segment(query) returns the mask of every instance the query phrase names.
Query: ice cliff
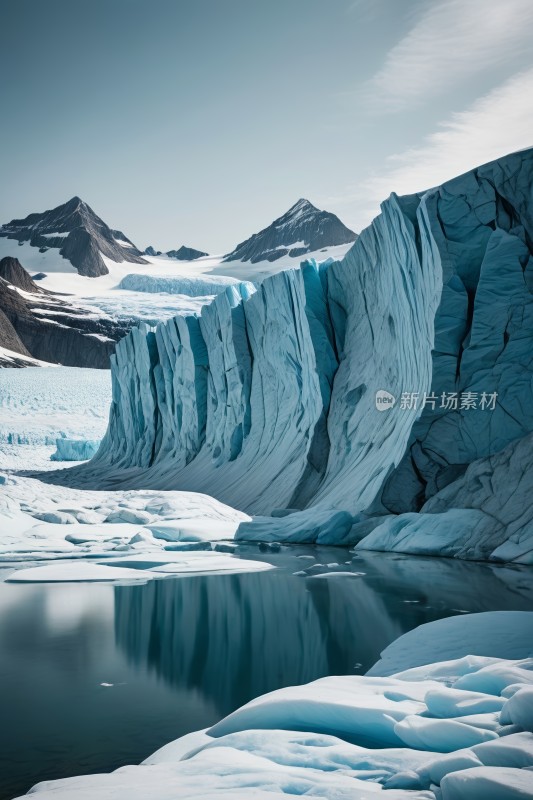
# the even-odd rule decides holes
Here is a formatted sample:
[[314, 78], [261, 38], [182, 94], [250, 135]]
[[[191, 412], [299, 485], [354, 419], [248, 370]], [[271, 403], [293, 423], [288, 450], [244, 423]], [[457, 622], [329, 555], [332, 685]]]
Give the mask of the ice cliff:
[[[504, 157], [419, 195], [391, 197], [382, 204], [381, 212], [340, 262], [304, 261], [300, 269], [275, 274], [256, 289], [250, 285], [230, 286], [197, 316], [175, 318], [152, 329], [141, 327], [119, 342], [113, 362], [113, 399], [108, 430], [95, 460], [75, 473], [77, 481], [96, 480], [101, 484], [202, 491], [259, 517], [241, 527], [239, 538], [354, 542], [368, 535], [377, 548], [441, 553], [454, 530], [453, 556], [497, 558], [511, 536], [505, 559], [531, 560], [533, 545], [528, 495], [533, 476], [525, 438], [533, 430], [532, 361], [533, 316], [532, 219], [533, 149]], [[397, 400], [383, 412], [376, 407], [376, 393], [383, 389]], [[447, 535], [427, 535], [419, 549], [420, 527], [430, 533], [436, 523]], [[522, 489], [505, 493], [501, 483]], [[492, 396], [494, 407], [478, 401]], [[487, 496], [496, 508], [486, 511]], [[476, 545], [483, 538], [482, 557]], [[464, 401], [475, 396], [475, 407]]]

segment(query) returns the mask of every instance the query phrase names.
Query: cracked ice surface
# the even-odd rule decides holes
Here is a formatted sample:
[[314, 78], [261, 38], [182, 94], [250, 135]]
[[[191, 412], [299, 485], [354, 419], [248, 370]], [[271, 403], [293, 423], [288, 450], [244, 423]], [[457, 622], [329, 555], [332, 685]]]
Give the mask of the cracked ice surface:
[[[373, 675], [324, 678], [307, 685], [280, 689], [257, 698], [208, 729], [190, 734], [161, 748], [139, 766], [125, 766], [109, 774], [90, 775], [40, 783], [30, 791], [46, 800], [83, 800], [102, 795], [112, 800], [184, 798], [244, 797], [268, 800], [305, 795], [330, 800], [371, 800], [379, 795], [390, 800], [457, 800], [467, 798], [497, 800], [533, 797], [533, 669], [532, 650], [533, 614], [526, 612], [492, 612], [437, 621], [412, 631], [389, 646], [376, 666], [397, 671], [388, 677]], [[496, 641], [501, 655], [509, 644], [508, 630], [515, 632], [506, 657], [487, 656]], [[409, 666], [414, 638], [420, 666]], [[437, 654], [441, 661], [428, 661]]]

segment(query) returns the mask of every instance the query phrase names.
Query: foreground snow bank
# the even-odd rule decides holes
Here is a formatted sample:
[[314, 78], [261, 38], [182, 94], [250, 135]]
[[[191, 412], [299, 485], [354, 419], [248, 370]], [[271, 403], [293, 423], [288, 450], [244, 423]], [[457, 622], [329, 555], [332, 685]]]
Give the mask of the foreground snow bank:
[[[307, 685], [278, 690], [252, 701], [208, 730], [189, 735], [160, 749], [140, 766], [126, 766], [110, 774], [90, 775], [40, 783], [30, 791], [46, 800], [88, 800], [98, 796], [118, 800], [201, 798], [207, 800], [224, 797], [272, 799], [306, 795], [325, 800], [372, 800], [383, 790], [386, 800], [508, 800], [533, 798], [533, 669], [532, 612], [506, 612], [505, 620], [498, 612], [454, 618], [426, 625], [399, 639], [383, 655], [391, 667], [404, 666], [407, 652], [430, 653], [437, 639], [442, 660], [385, 677], [353, 676], [325, 678]], [[457, 643], [471, 637], [487, 654], [494, 643], [500, 652], [508, 650], [509, 659], [490, 655], [454, 658]], [[505, 641], [498, 641], [498, 634], [505, 631]]]

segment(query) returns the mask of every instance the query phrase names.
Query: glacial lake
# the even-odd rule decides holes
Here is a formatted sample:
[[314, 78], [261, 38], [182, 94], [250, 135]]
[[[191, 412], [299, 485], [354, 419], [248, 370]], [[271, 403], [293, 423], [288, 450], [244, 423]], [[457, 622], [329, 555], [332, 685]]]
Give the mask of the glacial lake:
[[168, 578], [141, 585], [83, 584], [0, 584], [0, 799], [8, 800], [23, 793], [38, 781], [114, 769], [127, 763], [138, 763], [167, 742], [191, 731], [207, 727], [253, 697], [280, 687], [306, 682], [329, 674], [362, 674], [378, 659], [380, 651], [395, 638], [419, 624], [455, 614], [501, 609], [533, 610], [533, 573], [532, 569], [376, 553], [357, 556], [351, 565], [354, 577], [303, 578], [292, 574], [318, 561], [323, 564], [352, 562], [352, 553], [338, 548], [290, 547], [275, 553], [263, 553], [255, 544], [239, 548], [240, 555], [272, 563], [277, 569], [259, 573]]

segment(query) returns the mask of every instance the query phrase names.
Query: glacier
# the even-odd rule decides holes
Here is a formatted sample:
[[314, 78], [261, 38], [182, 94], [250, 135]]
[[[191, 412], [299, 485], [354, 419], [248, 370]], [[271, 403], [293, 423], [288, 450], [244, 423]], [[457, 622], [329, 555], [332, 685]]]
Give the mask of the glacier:
[[139, 765], [123, 766], [113, 772], [42, 781], [25, 796], [41, 795], [42, 800], [80, 800], [103, 796], [116, 800], [183, 798], [279, 798], [309, 796], [331, 800], [372, 800], [379, 795], [394, 800], [459, 800], [485, 798], [497, 800], [533, 797], [533, 704], [532, 613], [507, 611], [454, 617], [427, 624], [400, 637], [383, 652], [381, 660], [365, 675], [326, 677], [301, 686], [286, 687], [255, 698], [208, 729], [189, 734], [160, 748]]
[[213, 276], [206, 274], [195, 276], [169, 275], [157, 275], [130, 273], [122, 278], [117, 288], [123, 290], [151, 293], [163, 293], [180, 294], [195, 297], [215, 295], [223, 291], [229, 286], [238, 284], [239, 280], [235, 278], [222, 276]]
[[[256, 287], [246, 284], [230, 285], [197, 315], [175, 318], [155, 327], [141, 326], [118, 344], [112, 366], [113, 399], [107, 432], [92, 462], [55, 478], [78, 486], [91, 485], [204, 492], [255, 517], [239, 528], [235, 538], [347, 544], [449, 556], [530, 561], [533, 551], [528, 495], [533, 473], [529, 467], [526, 438], [533, 430], [532, 279], [531, 274], [533, 149], [501, 158], [426, 192], [405, 197], [392, 196], [381, 205], [381, 212], [341, 260], [305, 260], [299, 269], [274, 274]], [[455, 393], [456, 398], [495, 396], [495, 408], [407, 404], [400, 400], [405, 394], [438, 399]], [[508, 495], [487, 477], [509, 471], [522, 488]], [[377, 409], [376, 394], [385, 391], [397, 401], [386, 410]], [[484, 512], [488, 496], [494, 505], [506, 501], [501, 517]]]

